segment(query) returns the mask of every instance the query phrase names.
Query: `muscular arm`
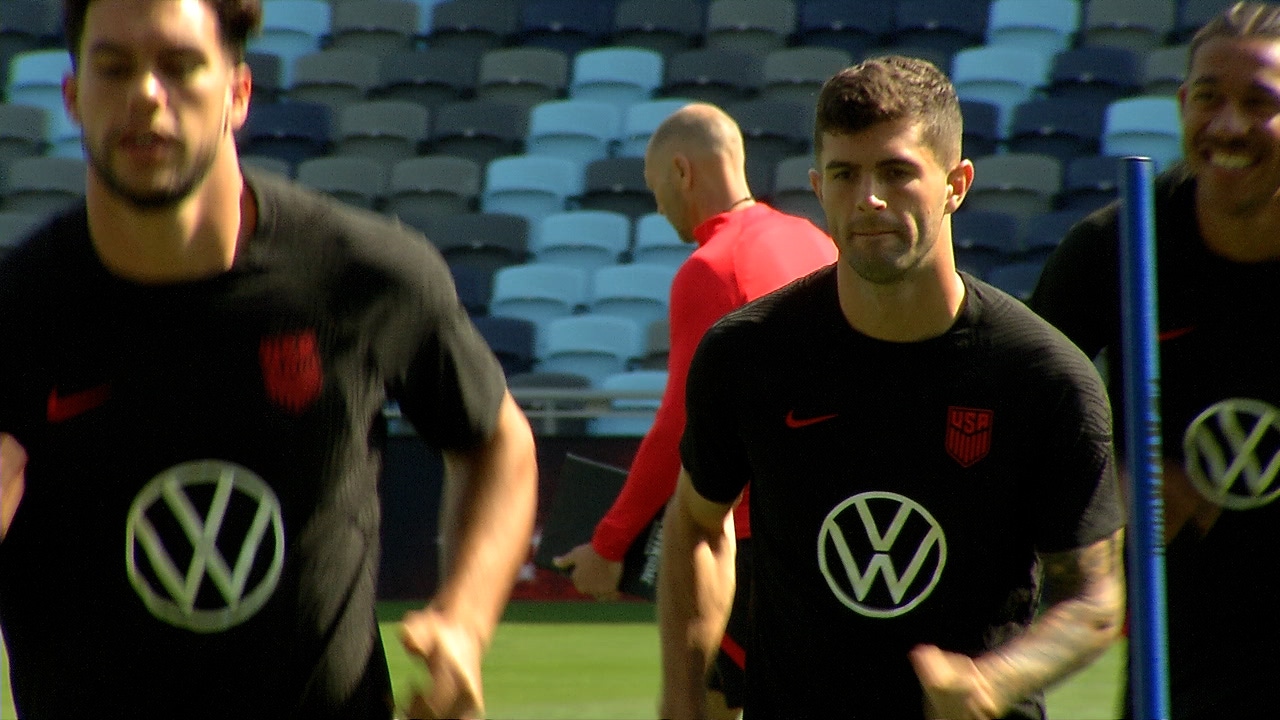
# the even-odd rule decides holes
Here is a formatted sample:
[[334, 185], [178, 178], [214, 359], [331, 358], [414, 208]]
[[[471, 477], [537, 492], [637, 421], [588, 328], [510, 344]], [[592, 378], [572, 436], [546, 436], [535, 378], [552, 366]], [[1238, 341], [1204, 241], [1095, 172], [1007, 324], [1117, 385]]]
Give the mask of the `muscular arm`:
[[0, 433], [0, 542], [6, 536], [11, 522], [16, 512], [25, 488], [24, 473], [27, 457], [26, 452], [13, 436], [7, 433]]
[[503, 398], [495, 431], [483, 445], [471, 452], [445, 453], [445, 485], [441, 511], [440, 565], [443, 578], [439, 591], [425, 609], [408, 613], [401, 626], [401, 639], [406, 648], [424, 659], [432, 676], [432, 697], [415, 696], [407, 710], [410, 717], [474, 717], [482, 715], [481, 659], [491, 640], [521, 565], [528, 555], [536, 504], [537, 470], [532, 433], [522, 412], [508, 392]]
[[1087, 547], [1065, 552], [1041, 555], [1044, 578], [1044, 610], [1023, 635], [974, 660], [926, 645], [913, 651], [912, 659], [925, 690], [927, 717], [954, 720], [978, 719], [985, 720], [1002, 716], [1012, 704], [1036, 691], [1048, 688], [1097, 659], [1119, 635], [1124, 611], [1124, 585], [1122, 567], [1123, 529]]
[[705, 714], [705, 675], [723, 637], [735, 587], [734, 560], [736, 549], [730, 504], [715, 503], [704, 498], [694, 488], [689, 474], [682, 469], [675, 494], [664, 516], [662, 562], [658, 578], [658, 617], [662, 652], [663, 680], [660, 716], [666, 718], [702, 718]]

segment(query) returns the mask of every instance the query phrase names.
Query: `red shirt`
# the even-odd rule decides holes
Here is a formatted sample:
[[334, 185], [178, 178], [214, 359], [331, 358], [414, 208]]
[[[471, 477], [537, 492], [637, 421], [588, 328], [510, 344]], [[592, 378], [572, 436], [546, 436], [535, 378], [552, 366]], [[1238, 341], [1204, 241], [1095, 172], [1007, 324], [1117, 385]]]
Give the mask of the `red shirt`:
[[[673, 281], [669, 305], [670, 339], [667, 383], [653, 425], [640, 444], [624, 486], [614, 504], [598, 524], [592, 540], [593, 548], [606, 559], [620, 562], [630, 545], [673, 495], [680, 468], [679, 444], [685, 425], [685, 383], [693, 354], [704, 333], [724, 314], [836, 260], [836, 248], [829, 236], [806, 219], [782, 213], [760, 202], [747, 208], [715, 215], [693, 230], [698, 247], [681, 266]], [[738, 538], [751, 537], [747, 494], [734, 510]]]

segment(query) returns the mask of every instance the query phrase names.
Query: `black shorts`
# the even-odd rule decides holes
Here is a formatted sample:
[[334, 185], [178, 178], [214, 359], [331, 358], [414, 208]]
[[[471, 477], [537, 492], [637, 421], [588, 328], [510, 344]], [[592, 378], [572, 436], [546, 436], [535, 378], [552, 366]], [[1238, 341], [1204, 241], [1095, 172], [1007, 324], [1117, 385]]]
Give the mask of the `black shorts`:
[[735, 594], [721, 647], [708, 674], [707, 688], [724, 694], [728, 708], [742, 708], [745, 701], [745, 664], [750, 630], [749, 611], [751, 584], [751, 544], [749, 539], [737, 539]]

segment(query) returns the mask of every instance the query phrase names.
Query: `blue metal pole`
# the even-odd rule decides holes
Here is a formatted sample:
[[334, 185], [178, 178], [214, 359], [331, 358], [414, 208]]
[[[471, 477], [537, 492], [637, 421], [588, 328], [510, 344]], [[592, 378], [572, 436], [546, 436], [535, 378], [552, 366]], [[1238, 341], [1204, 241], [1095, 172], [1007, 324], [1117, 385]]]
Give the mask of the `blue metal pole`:
[[1169, 708], [1161, 450], [1162, 440], [1159, 406], [1159, 368], [1154, 202], [1154, 169], [1150, 158], [1128, 157], [1122, 162], [1121, 286], [1125, 447], [1129, 486], [1129, 520], [1128, 535], [1130, 635], [1129, 644], [1132, 695], [1136, 720], [1168, 720]]

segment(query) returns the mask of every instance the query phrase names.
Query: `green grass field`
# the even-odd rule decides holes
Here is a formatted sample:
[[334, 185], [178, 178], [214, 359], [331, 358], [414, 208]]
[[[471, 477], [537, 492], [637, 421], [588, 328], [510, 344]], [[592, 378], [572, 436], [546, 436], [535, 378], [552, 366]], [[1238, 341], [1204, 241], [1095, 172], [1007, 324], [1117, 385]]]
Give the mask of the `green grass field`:
[[[512, 603], [500, 627], [484, 666], [484, 678], [489, 717], [498, 720], [629, 720], [655, 717], [658, 682], [658, 645], [652, 605], [634, 603], [604, 604], [588, 603]], [[1058, 720], [1108, 720], [1116, 717], [1117, 682], [1123, 661], [1123, 646], [1116, 646], [1095, 664], [1049, 694], [1049, 717]], [[425, 669], [400, 649], [394, 623], [408, 606], [402, 603], [385, 603], [378, 609], [397, 701], [405, 702], [412, 687], [427, 682]], [[6, 658], [0, 718], [14, 718], [8, 683]]]

